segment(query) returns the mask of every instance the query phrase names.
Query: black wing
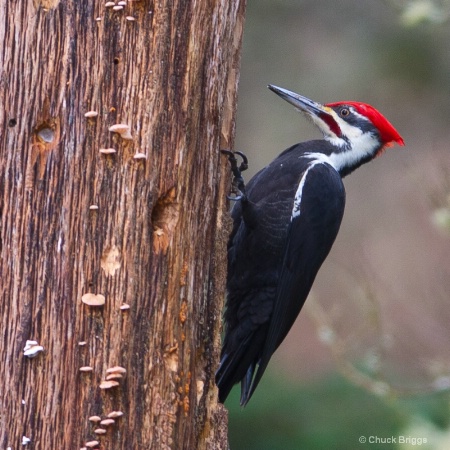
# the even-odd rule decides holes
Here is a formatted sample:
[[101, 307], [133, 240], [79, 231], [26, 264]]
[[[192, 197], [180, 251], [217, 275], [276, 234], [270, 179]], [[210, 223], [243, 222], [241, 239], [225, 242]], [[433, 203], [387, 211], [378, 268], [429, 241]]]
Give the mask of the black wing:
[[244, 380], [245, 387], [240, 401], [244, 405], [248, 402], [256, 388], [264, 372], [273, 353], [285, 338], [299, 313], [308, 295], [317, 273], [328, 254], [337, 235], [343, 215], [345, 204], [345, 190], [340, 176], [330, 165], [323, 163], [316, 163], [303, 173], [303, 186], [299, 211], [293, 217], [289, 226], [277, 288], [276, 297], [256, 373], [252, 380]]
[[[229, 241], [228, 255], [227, 302], [224, 316], [225, 330], [220, 366], [216, 373], [216, 382], [219, 389], [219, 401], [224, 402], [235, 383], [241, 382], [241, 404], [247, 403], [258, 384], [272, 354], [285, 337], [304, 303], [319, 268], [329, 251], [339, 228], [344, 207], [345, 194], [340, 175], [330, 166], [304, 155], [310, 148], [310, 142], [295, 145], [285, 151], [251, 179], [247, 185], [248, 201], [241, 201], [235, 204], [232, 213], [234, 225]], [[304, 177], [300, 215], [292, 220], [294, 198]], [[325, 155], [328, 150], [326, 140], [313, 141]], [[255, 368], [259, 367], [255, 377]]]

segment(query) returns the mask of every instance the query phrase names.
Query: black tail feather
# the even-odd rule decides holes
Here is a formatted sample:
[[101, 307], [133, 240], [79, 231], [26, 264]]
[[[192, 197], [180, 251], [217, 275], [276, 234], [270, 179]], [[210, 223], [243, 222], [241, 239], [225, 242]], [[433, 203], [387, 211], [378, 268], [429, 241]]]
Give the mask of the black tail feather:
[[255, 369], [260, 357], [260, 353], [262, 345], [266, 332], [265, 327], [261, 327], [253, 332], [245, 339], [240, 344], [234, 351], [227, 351], [227, 346], [224, 347], [219, 368], [216, 373], [216, 384], [219, 389], [219, 402], [224, 403], [234, 385], [241, 382], [241, 406], [245, 406], [250, 399], [256, 386], [254, 386], [253, 377]]
[[234, 385], [240, 381], [245, 375], [247, 368], [251, 361], [248, 361], [249, 357], [247, 350], [252, 334], [243, 341], [236, 351], [227, 353], [225, 347], [222, 353], [221, 361], [215, 377], [217, 385], [219, 389], [219, 402], [224, 403]]
[[250, 390], [252, 383], [254, 372], [256, 366], [256, 362], [253, 362], [248, 369], [245, 377], [242, 379], [241, 384], [241, 391], [240, 404], [241, 406], [245, 406], [248, 402], [250, 399], [251, 395], [249, 395]]

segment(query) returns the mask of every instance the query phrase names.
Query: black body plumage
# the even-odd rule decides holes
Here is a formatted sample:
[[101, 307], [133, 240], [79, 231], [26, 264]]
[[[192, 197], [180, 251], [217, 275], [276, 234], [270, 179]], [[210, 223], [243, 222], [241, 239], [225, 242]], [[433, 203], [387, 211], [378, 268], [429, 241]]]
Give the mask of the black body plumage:
[[[227, 289], [228, 293], [225, 316], [226, 330], [221, 357], [221, 365], [216, 375], [220, 402], [225, 400], [234, 384], [242, 380], [241, 404], [246, 404], [254, 391], [273, 353], [283, 340], [294, 322], [304, 303], [319, 269], [328, 254], [335, 239], [342, 219], [345, 201], [345, 193], [340, 174], [327, 163], [319, 162], [311, 155], [304, 155], [311, 150], [311, 141], [290, 147], [251, 179], [246, 187], [247, 198], [236, 203], [232, 211], [232, 216], [234, 223], [228, 246], [228, 270]], [[303, 177], [305, 177], [301, 195], [300, 210], [296, 216], [294, 204]], [[324, 154], [333, 149], [326, 140], [313, 141]]]

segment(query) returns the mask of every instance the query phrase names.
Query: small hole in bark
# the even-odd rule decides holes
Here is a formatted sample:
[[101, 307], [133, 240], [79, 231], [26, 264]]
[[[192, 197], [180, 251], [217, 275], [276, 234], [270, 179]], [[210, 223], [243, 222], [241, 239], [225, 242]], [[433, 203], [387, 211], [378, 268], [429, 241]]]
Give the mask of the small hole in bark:
[[9, 127], [13, 127], [16, 126], [17, 122], [18, 121], [14, 118], [13, 118], [9, 120], [8, 125]]
[[152, 213], [153, 237], [153, 247], [156, 252], [161, 252], [165, 254], [170, 243], [178, 221], [179, 215], [179, 205], [176, 201], [176, 190], [174, 186], [166, 192], [163, 196], [159, 198], [154, 207]]
[[115, 57], [113, 61], [115, 65], [119, 64], [119, 60], [120, 61], [118, 57]]
[[38, 139], [42, 142], [46, 143], [50, 143], [54, 140], [55, 136], [55, 132], [51, 128], [45, 127], [40, 129], [37, 133]]

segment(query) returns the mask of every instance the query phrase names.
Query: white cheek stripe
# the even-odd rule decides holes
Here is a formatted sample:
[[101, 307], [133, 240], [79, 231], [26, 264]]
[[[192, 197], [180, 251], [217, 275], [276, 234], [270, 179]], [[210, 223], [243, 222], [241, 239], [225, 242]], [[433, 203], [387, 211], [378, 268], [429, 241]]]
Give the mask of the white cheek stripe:
[[380, 144], [378, 140], [371, 132], [367, 133], [360, 133], [359, 135], [356, 133], [350, 137], [351, 146], [350, 149], [337, 153], [333, 153], [328, 157], [332, 162], [332, 164], [336, 169], [339, 172], [345, 168], [353, 167], [360, 161], [370, 155], [374, 155], [376, 149], [380, 147]]

